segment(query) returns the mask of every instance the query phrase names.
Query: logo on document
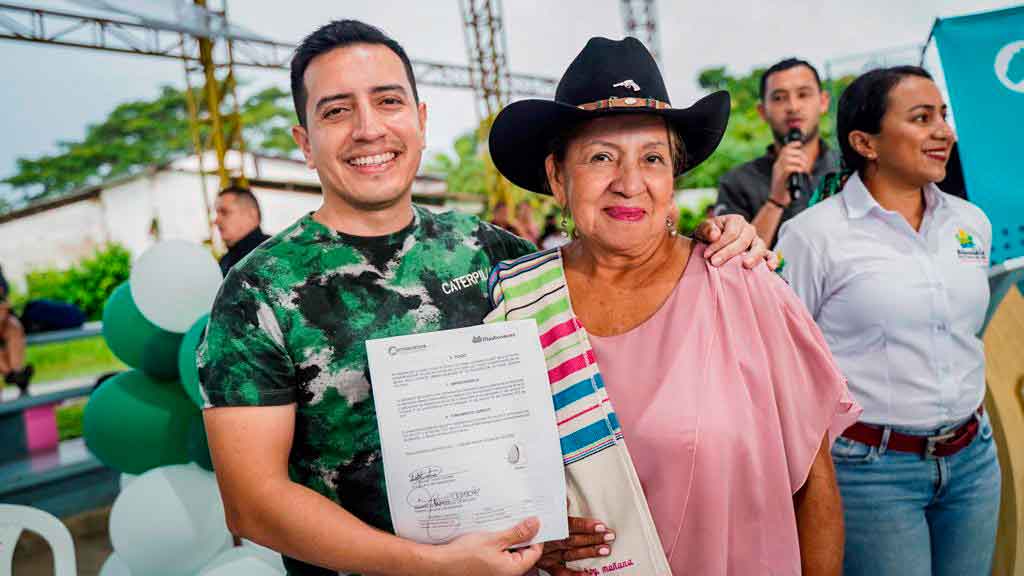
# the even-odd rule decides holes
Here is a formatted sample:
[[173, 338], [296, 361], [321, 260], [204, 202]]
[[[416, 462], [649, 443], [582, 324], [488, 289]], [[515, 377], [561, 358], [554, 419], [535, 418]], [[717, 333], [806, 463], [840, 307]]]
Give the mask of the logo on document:
[[1018, 40], [1005, 45], [997, 54], [994, 63], [995, 74], [1000, 81], [1007, 89], [1024, 94], [1024, 40]]
[[974, 240], [973, 235], [963, 228], [959, 228], [955, 236], [958, 242], [957, 254], [961, 262], [985, 262], [987, 259], [984, 249], [977, 245]]
[[395, 356], [401, 354], [405, 354], [419, 352], [427, 349], [427, 344], [419, 344], [421, 345], [401, 346], [388, 346], [387, 352], [389, 356]]
[[516, 336], [516, 332], [513, 331], [508, 333], [495, 335], [483, 336], [477, 335], [473, 336], [471, 340], [473, 344], [477, 344], [489, 342], [508, 338], [512, 338]]

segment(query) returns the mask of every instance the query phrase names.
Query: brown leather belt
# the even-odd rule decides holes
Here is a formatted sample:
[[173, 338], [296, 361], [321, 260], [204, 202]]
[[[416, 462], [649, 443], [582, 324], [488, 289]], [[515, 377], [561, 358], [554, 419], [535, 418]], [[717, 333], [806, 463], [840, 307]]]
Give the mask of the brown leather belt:
[[[978, 432], [979, 426], [979, 419], [972, 416], [969, 420], [959, 427], [944, 434], [929, 437], [904, 434], [890, 430], [888, 440], [886, 445], [888, 450], [892, 450], [919, 454], [926, 457], [944, 457], [953, 455], [970, 444]], [[843, 432], [842, 436], [873, 447], [881, 446], [885, 428], [857, 422]], [[976, 412], [979, 416], [983, 414], [983, 407], [979, 407]]]

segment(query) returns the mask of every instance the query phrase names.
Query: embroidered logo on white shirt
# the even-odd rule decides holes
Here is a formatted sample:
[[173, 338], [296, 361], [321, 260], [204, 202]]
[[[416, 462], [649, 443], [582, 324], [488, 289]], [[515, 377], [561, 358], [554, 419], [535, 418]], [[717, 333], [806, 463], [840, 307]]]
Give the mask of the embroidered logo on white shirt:
[[963, 228], [959, 228], [956, 234], [956, 238], [958, 242], [957, 254], [961, 262], [986, 262], [987, 258], [984, 249], [974, 241], [974, 235]]

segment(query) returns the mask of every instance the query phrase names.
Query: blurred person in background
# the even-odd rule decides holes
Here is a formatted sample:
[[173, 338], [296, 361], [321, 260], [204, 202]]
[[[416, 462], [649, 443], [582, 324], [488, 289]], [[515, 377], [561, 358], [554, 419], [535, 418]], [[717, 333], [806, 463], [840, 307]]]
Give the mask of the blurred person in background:
[[989, 300], [987, 274], [992, 225], [979, 208], [936, 187], [945, 178], [955, 136], [946, 120], [946, 104], [929, 74], [919, 67], [901, 66], [870, 71], [853, 81], [840, 98], [837, 120], [838, 140], [848, 178], [841, 190], [782, 226], [778, 247], [785, 261], [782, 273], [818, 323], [863, 412], [859, 422], [847, 429], [831, 449], [843, 503], [846, 530], [844, 572], [848, 576], [983, 575], [991, 572], [1000, 502], [1000, 469], [989, 420], [981, 405], [985, 392], [985, 359], [979, 336]]
[[540, 239], [541, 233], [535, 221], [532, 207], [527, 201], [522, 201], [517, 205], [516, 212], [516, 221], [521, 237], [536, 245]]
[[494, 206], [492, 211], [491, 222], [494, 225], [510, 232], [518, 236], [523, 237], [519, 225], [510, 217], [508, 205], [505, 201], [499, 200]]
[[228, 271], [254, 249], [270, 237], [261, 230], [261, 210], [257, 199], [249, 188], [233, 184], [219, 192], [216, 202], [216, 217], [214, 222], [228, 250], [220, 260], [221, 273], [226, 276]]
[[25, 353], [26, 343], [25, 332], [19, 320], [12, 311], [9, 299], [9, 286], [0, 268], [0, 371], [6, 384], [14, 384], [19, 388], [21, 395], [25, 395], [34, 371], [33, 366], [25, 364]]
[[568, 223], [567, 218], [563, 215], [559, 221], [559, 210], [553, 210], [546, 218], [544, 228], [541, 234], [539, 247], [545, 250], [563, 245], [569, 242], [568, 231]]
[[[773, 245], [779, 225], [806, 208], [812, 192], [825, 174], [837, 170], [840, 156], [828, 147], [819, 134], [820, 118], [829, 108], [830, 94], [823, 90], [818, 72], [811, 64], [803, 60], [789, 58], [776, 63], [765, 71], [761, 78], [758, 112], [770, 127], [774, 140], [763, 156], [733, 168], [720, 178], [718, 199], [714, 210], [714, 214], [739, 214], [752, 223], [765, 243]], [[790, 189], [792, 178], [801, 191], [795, 198]]]

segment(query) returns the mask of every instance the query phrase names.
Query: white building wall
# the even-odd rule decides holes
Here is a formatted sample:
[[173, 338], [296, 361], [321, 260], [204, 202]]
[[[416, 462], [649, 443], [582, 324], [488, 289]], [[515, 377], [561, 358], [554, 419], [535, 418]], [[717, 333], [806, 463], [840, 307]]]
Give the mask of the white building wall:
[[[247, 154], [245, 158], [245, 174], [250, 178], [314, 184], [319, 185], [317, 173], [313, 170], [306, 167], [304, 162], [285, 158], [278, 158], [255, 156]], [[171, 165], [171, 169], [195, 173], [199, 173], [199, 166], [198, 157], [194, 155], [173, 161]], [[225, 158], [225, 166], [233, 175], [237, 175], [240, 162], [240, 155], [236, 152], [230, 150]], [[203, 166], [206, 171], [212, 171], [216, 165], [216, 157], [214, 152], [207, 152], [203, 158]]]
[[278, 159], [256, 158], [254, 162], [254, 169], [246, 174], [252, 174], [254, 178], [269, 180], [306, 183], [320, 185], [317, 172], [309, 168], [302, 162], [298, 162]]
[[272, 190], [253, 188], [253, 192], [260, 204], [262, 215], [262, 228], [267, 234], [274, 235], [293, 223], [306, 214], [319, 208], [322, 202], [322, 195], [305, 192]]
[[104, 215], [104, 224], [109, 241], [119, 243], [131, 252], [133, 257], [137, 257], [152, 243], [151, 228], [153, 220], [157, 215], [152, 196], [153, 189], [160, 176], [146, 176], [101, 191], [100, 197]]
[[[180, 172], [163, 172], [159, 176], [151, 192], [154, 214], [159, 223], [159, 237], [152, 240], [184, 239], [191, 242], [202, 243], [209, 240], [210, 235], [206, 211], [203, 205], [202, 184], [199, 175]], [[207, 195], [212, 217], [213, 202], [210, 198], [215, 197], [217, 191], [215, 178], [207, 176]]]
[[[142, 175], [100, 191], [97, 197], [54, 208], [0, 224], [0, 265], [9, 281], [23, 290], [25, 274], [31, 270], [69, 267], [110, 242], [122, 244], [136, 259], [157, 240], [182, 239], [198, 243], [212, 242], [220, 250], [225, 249], [214, 227], [212, 240], [205, 210], [202, 203], [202, 183], [197, 173], [198, 163], [195, 156], [174, 161], [168, 168]], [[314, 192], [284, 190], [254, 186], [253, 191], [261, 205], [264, 231], [272, 236], [322, 204], [322, 195]], [[316, 173], [300, 162], [279, 159], [246, 157], [246, 172], [251, 178], [276, 182], [319, 184]], [[416, 180], [414, 194], [444, 194], [446, 183], [430, 180]], [[219, 183], [216, 174], [206, 174], [206, 196], [212, 219]], [[212, 156], [206, 159], [205, 168], [209, 171], [214, 165]], [[478, 212], [480, 205], [465, 205], [468, 211]]]
[[30, 271], [57, 267], [65, 268], [91, 254], [108, 241], [104, 219], [103, 207], [99, 199], [87, 199], [8, 222], [0, 226], [0, 261], [5, 277], [19, 290], [25, 290], [25, 275]]

